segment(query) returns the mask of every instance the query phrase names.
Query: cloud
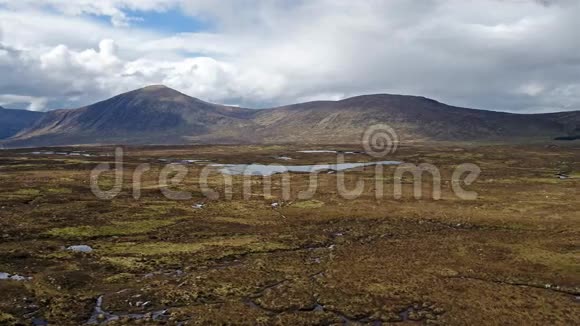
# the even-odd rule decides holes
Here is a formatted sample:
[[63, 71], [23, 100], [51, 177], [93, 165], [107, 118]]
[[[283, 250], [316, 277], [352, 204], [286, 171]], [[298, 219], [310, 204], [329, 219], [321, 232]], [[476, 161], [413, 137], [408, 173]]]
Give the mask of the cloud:
[[0, 105], [13, 104], [25, 104], [27, 110], [34, 111], [42, 111], [46, 104], [47, 100], [46, 98], [38, 97], [27, 96], [8, 94], [2, 94], [0, 97]]
[[40, 56], [40, 68], [48, 72], [53, 71], [57, 73], [62, 72], [70, 72], [70, 70], [76, 70], [83, 73], [100, 75], [104, 72], [113, 73], [122, 67], [121, 61], [116, 55], [116, 43], [112, 40], [109, 39], [100, 41], [98, 51], [92, 49], [88, 49], [80, 52], [71, 51], [66, 45], [59, 45]]
[[55, 11], [65, 15], [73, 16], [90, 15], [105, 16], [109, 17], [112, 24], [117, 27], [126, 27], [130, 25], [131, 21], [138, 20], [138, 17], [132, 17], [124, 12], [128, 10], [135, 11], [164, 11], [174, 6], [177, 2], [169, 0], [101, 0], [97, 1], [91, 0], [77, 0], [73, 1], [67, 0], [44, 0], [40, 3], [34, 0], [21, 0], [17, 1], [9, 0], [0, 0], [0, 6], [15, 10], [21, 10], [42, 9]]
[[[402, 1], [271, 1], [145, 0], [66, 1], [50, 0], [39, 6], [37, 1], [0, 1], [0, 26], [4, 32], [0, 42], [0, 73], [4, 76], [0, 82], [0, 93], [46, 99], [47, 108], [75, 107], [144, 85], [161, 83], [206, 100], [252, 107], [266, 107], [313, 99], [335, 99], [362, 94], [387, 92], [428, 96], [454, 105], [515, 112], [536, 112], [580, 109], [580, 41], [574, 34], [580, 27], [580, 4], [575, 1], [487, 1], [469, 2], [454, 0]], [[211, 30], [170, 34], [133, 25], [140, 13], [153, 12], [161, 15], [171, 10], [180, 10], [184, 14], [211, 21]], [[107, 16], [111, 23], [96, 20], [94, 16]]]

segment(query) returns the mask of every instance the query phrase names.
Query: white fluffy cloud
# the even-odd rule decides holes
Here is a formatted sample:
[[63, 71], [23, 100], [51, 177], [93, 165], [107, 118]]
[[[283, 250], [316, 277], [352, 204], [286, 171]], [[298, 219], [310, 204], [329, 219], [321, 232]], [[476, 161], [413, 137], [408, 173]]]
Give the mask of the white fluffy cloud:
[[[149, 84], [164, 84], [205, 100], [254, 107], [263, 107], [321, 98], [336, 99], [359, 94], [384, 92], [423, 95], [456, 105], [517, 112], [580, 110], [580, 40], [574, 34], [580, 27], [580, 3], [571, 0], [553, 1], [487, 1], [469, 2], [457, 0], [391, 1], [290, 1], [129, 0], [79, 1], [47, 0], [41, 5], [31, 0], [10, 1], [0, 0], [0, 95], [24, 98], [35, 99], [34, 109], [46, 102], [47, 108], [75, 107]], [[192, 17], [211, 22], [212, 29], [172, 34], [137, 24], [139, 13], [153, 11], [161, 14], [169, 10], [178, 10]], [[109, 17], [110, 24], [95, 19], [95, 15]]]
[[0, 105], [19, 103], [26, 104], [26, 109], [32, 111], [42, 111], [46, 105], [47, 99], [43, 97], [37, 97], [27, 96], [8, 94], [2, 94], [0, 97]]

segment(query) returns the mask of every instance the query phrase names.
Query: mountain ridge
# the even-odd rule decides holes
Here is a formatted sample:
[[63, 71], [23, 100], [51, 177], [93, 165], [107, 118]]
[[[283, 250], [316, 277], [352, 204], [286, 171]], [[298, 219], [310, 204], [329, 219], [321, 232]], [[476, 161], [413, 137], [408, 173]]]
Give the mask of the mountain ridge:
[[32, 125], [40, 117], [45, 113], [23, 110], [10, 109], [0, 106], [0, 140], [14, 136], [22, 130]]
[[152, 85], [114, 96], [110, 98], [81, 108], [50, 111], [3, 142], [5, 146], [18, 147], [72, 145], [79, 144], [152, 144], [271, 143], [356, 143], [365, 129], [374, 124], [386, 123], [395, 128], [402, 140], [413, 141], [481, 141], [528, 139], [549, 139], [580, 135], [580, 111], [537, 114], [522, 114], [454, 107], [422, 96], [387, 94], [362, 95], [336, 101], [313, 101], [263, 109], [251, 109], [215, 104], [192, 97], [163, 85]]

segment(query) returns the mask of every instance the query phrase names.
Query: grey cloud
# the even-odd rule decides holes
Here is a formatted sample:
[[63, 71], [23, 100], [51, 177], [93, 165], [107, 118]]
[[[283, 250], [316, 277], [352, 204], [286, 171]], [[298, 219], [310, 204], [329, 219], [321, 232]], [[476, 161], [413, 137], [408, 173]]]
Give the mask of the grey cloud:
[[[53, 32], [44, 34], [42, 25], [32, 27], [34, 33], [28, 35], [11, 26], [6, 30], [19, 36], [7, 35], [5, 44], [16, 52], [5, 54], [11, 64], [5, 64], [0, 51], [0, 71], [6, 78], [0, 82], [0, 94], [18, 94], [48, 98], [48, 107], [76, 107], [127, 90], [149, 84], [164, 83], [187, 93], [207, 100], [250, 107], [264, 107], [311, 99], [348, 97], [361, 94], [382, 92], [422, 95], [460, 106], [516, 112], [536, 112], [580, 109], [580, 40], [575, 34], [580, 28], [580, 4], [575, 1], [489, 1], [469, 2], [454, 0], [402, 1], [253, 1], [214, 2], [205, 0], [163, 2], [152, 0], [139, 3], [140, 10], [166, 10], [170, 7], [180, 8], [190, 15], [212, 19], [213, 31], [164, 35], [128, 28], [104, 27], [75, 16], [52, 28], [61, 32], [61, 42], [55, 42]], [[99, 59], [97, 43], [104, 38], [113, 38], [119, 46], [113, 57]], [[0, 11], [15, 26], [23, 18], [22, 11]], [[71, 26], [94, 34], [89, 41], [65, 31]], [[131, 1], [115, 0], [116, 10], [131, 8]], [[67, 7], [63, 14], [99, 10]], [[54, 54], [48, 65], [41, 62], [48, 52]], [[59, 43], [67, 46], [63, 53], [54, 52]], [[48, 13], [43, 22], [52, 21]], [[187, 53], [197, 53], [195, 58]]]

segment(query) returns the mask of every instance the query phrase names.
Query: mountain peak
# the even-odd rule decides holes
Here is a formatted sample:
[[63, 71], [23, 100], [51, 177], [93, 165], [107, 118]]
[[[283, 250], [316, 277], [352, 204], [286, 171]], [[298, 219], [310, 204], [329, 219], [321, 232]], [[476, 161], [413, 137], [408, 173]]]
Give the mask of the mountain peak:
[[183, 101], [192, 100], [201, 101], [198, 99], [194, 98], [179, 91], [164, 85], [158, 84], [160, 85], [151, 85], [128, 92], [127, 94], [138, 95], [136, 96], [147, 98], [152, 98], [170, 100], [176, 100]]
[[149, 85], [137, 90], [144, 91], [150, 91], [167, 90], [171, 90], [175, 91], [175, 90], [171, 88], [161, 84], [158, 84], [154, 85]]
[[351, 101], [356, 101], [374, 99], [379, 99], [400, 100], [417, 100], [422, 101], [439, 104], [443, 104], [436, 100], [427, 97], [403, 94], [376, 93], [378, 94], [371, 94], [359, 95], [343, 99], [342, 101], [348, 102]]
[[156, 85], [151, 85], [140, 88], [120, 95], [120, 96], [124, 96], [128, 95], [132, 98], [137, 98], [150, 101], [161, 102], [171, 102], [184, 104], [185, 103], [194, 103], [206, 105], [214, 105], [214, 104], [192, 97], [177, 90], [161, 84]]

